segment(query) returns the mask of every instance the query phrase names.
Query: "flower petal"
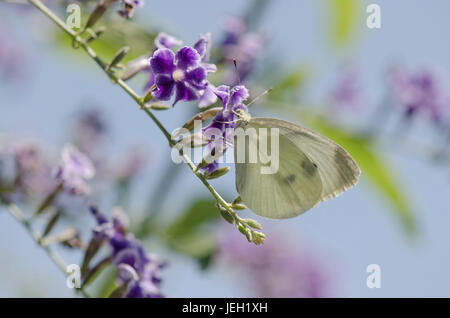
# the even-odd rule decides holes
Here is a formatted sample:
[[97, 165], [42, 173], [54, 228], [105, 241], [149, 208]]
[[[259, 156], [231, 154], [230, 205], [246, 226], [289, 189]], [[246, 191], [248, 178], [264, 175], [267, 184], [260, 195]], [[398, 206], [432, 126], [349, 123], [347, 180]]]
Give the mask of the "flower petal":
[[181, 100], [184, 101], [192, 101], [197, 99], [198, 98], [194, 90], [186, 85], [185, 83], [181, 82], [177, 82], [176, 85], [176, 97], [173, 105], [174, 107], [176, 103]]
[[217, 97], [215, 93], [214, 92], [214, 86], [213, 86], [210, 84], [208, 84], [204, 91], [201, 94], [199, 103], [199, 107], [201, 108], [206, 107], [213, 104], [217, 101]]
[[152, 93], [153, 97], [157, 99], [158, 100], [169, 100], [173, 92], [174, 88], [175, 82], [170, 76], [164, 75], [157, 75], [155, 83], [156, 83], [156, 88]]
[[205, 80], [207, 75], [206, 70], [202, 67], [197, 67], [185, 73], [185, 80], [195, 88], [198, 89], [203, 89], [207, 86], [207, 82]]
[[246, 87], [242, 85], [240, 85], [232, 88], [230, 94], [230, 106], [232, 107], [238, 104], [239, 104], [243, 103], [241, 102], [247, 99], [249, 95], [248, 91]]
[[193, 48], [185, 46], [178, 51], [175, 57], [176, 60], [176, 64], [178, 68], [185, 70], [189, 67], [192, 67], [198, 64], [200, 60], [200, 56], [198, 52]]
[[159, 49], [154, 52], [153, 56], [150, 60], [150, 65], [152, 69], [155, 74], [170, 74], [174, 71], [175, 67], [174, 62], [174, 53], [169, 49]]
[[154, 41], [155, 45], [158, 49], [162, 49], [166, 48], [171, 49], [172, 47], [182, 45], [182, 41], [174, 37], [163, 32], [162, 32], [157, 35], [157, 36]]
[[225, 85], [222, 85], [213, 90], [215, 91], [214, 92], [219, 99], [220, 99], [222, 103], [224, 108], [225, 108], [228, 102], [229, 97], [230, 93], [230, 87]]
[[199, 39], [197, 41], [194, 45], [194, 49], [198, 52], [200, 56], [202, 61], [208, 61], [209, 59], [210, 50], [211, 38], [211, 33], [207, 33], [206, 35], [200, 35]]

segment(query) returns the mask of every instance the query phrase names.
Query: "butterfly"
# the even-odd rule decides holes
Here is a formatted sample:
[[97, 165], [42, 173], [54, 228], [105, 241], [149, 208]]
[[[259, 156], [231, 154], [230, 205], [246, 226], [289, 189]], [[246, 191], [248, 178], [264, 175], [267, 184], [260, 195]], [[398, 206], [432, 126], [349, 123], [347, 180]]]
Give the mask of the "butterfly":
[[[251, 118], [248, 114], [240, 115], [234, 130], [242, 129], [246, 133], [253, 128], [257, 133], [248, 135], [242, 148], [247, 159], [251, 156], [250, 149], [258, 149], [261, 155], [260, 146], [262, 131], [277, 131], [278, 145], [278, 170], [274, 173], [262, 173], [264, 167], [268, 165], [260, 156], [256, 162], [238, 160], [239, 144], [237, 135], [234, 136], [234, 148], [236, 183], [236, 188], [243, 202], [251, 211], [260, 216], [273, 219], [279, 219], [295, 217], [309, 210], [319, 203], [337, 196], [356, 184], [361, 173], [360, 169], [349, 153], [336, 143], [308, 129], [283, 120], [270, 118]], [[270, 140], [275, 137], [272, 133]]]

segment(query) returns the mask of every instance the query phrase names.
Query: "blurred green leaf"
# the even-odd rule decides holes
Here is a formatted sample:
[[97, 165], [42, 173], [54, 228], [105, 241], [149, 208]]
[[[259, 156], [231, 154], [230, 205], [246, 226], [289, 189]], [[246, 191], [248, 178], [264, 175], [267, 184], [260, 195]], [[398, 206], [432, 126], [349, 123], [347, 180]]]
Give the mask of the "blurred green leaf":
[[324, 117], [318, 116], [306, 116], [302, 115], [300, 119], [305, 120], [309, 125], [322, 134], [330, 138], [343, 147], [352, 155], [362, 170], [362, 176], [366, 177], [380, 194], [391, 204], [401, 221], [408, 234], [415, 234], [417, 230], [411, 207], [409, 206], [407, 197], [401, 190], [398, 179], [388, 163], [379, 156], [375, 146], [372, 141], [368, 138], [352, 134], [328, 122]]
[[307, 70], [303, 66], [298, 66], [286, 73], [283, 73], [283, 76], [276, 80], [273, 81], [277, 83], [273, 88], [273, 89], [268, 95], [268, 100], [279, 101], [286, 101], [286, 102], [298, 100], [302, 93], [302, 89], [304, 86], [308, 76]]
[[201, 226], [209, 222], [214, 221], [218, 219], [220, 215], [215, 205], [216, 202], [214, 200], [206, 199], [198, 199], [191, 204], [182, 215], [173, 222], [166, 230], [166, 234], [171, 237], [177, 237], [189, 235], [199, 230]]
[[330, 24], [330, 32], [333, 43], [338, 46], [344, 46], [349, 44], [356, 32], [354, 31], [358, 29], [357, 23], [358, 25], [360, 7], [361, 3], [357, 0], [325, 0], [326, 8], [329, 18]]
[[213, 236], [208, 234], [202, 233], [192, 233], [192, 234], [179, 237], [171, 238], [169, 242], [171, 248], [178, 252], [179, 252], [197, 260], [197, 261], [202, 269], [206, 269], [209, 265], [213, 254], [215, 250], [215, 240]]
[[219, 212], [215, 206], [216, 201], [208, 199], [200, 199], [195, 201], [188, 207], [184, 213], [169, 225], [164, 234], [170, 247], [176, 251], [184, 254], [197, 260], [202, 268], [206, 268], [209, 264], [211, 256], [215, 249], [215, 241], [213, 235], [207, 231], [203, 231], [204, 227], [212, 222], [217, 220], [220, 216]]
[[[129, 52], [122, 62], [126, 63], [131, 60], [140, 56], [150, 54], [154, 44], [154, 40], [156, 33], [151, 30], [147, 30], [125, 19], [111, 19], [103, 18], [94, 26], [94, 30], [100, 26], [105, 26], [106, 29], [99, 38], [93, 41], [89, 44], [95, 51], [98, 55], [107, 61], [111, 59], [119, 49], [125, 46], [130, 46], [131, 48]], [[63, 49], [76, 53], [71, 44], [71, 39], [64, 33], [55, 29], [53, 43], [55, 43]], [[83, 16], [81, 21], [86, 21], [87, 17]]]

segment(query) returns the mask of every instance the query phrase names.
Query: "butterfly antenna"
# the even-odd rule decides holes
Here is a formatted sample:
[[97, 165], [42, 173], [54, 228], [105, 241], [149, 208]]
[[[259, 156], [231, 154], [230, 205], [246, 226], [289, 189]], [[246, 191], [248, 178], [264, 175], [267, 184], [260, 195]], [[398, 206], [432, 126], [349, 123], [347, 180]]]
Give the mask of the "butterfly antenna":
[[234, 57], [233, 60], [233, 62], [236, 74], [238, 80], [238, 84], [241, 85], [241, 83], [239, 71], [237, 67], [237, 61]]
[[262, 97], [266, 95], [273, 90], [273, 88], [269, 88], [271, 89], [268, 89], [256, 97], [250, 102], [245, 106], [249, 107]]

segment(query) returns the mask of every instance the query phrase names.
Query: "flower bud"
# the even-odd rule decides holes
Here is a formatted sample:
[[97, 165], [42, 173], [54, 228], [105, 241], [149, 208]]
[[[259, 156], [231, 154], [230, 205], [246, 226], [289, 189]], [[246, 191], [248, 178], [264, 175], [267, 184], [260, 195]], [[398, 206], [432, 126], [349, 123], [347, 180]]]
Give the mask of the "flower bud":
[[233, 224], [234, 222], [234, 216], [233, 218], [232, 214], [219, 204], [216, 204], [217, 207], [222, 216], [228, 223]]
[[230, 167], [226, 166], [227, 167], [223, 167], [216, 170], [211, 173], [204, 173], [205, 178], [209, 180], [218, 178], [224, 175], [230, 171]]
[[103, 0], [98, 3], [96, 7], [89, 17], [86, 25], [81, 33], [82, 33], [87, 29], [93, 26], [103, 15], [112, 2], [117, 1], [115, 0]]
[[208, 142], [208, 140], [204, 137], [202, 133], [198, 133], [192, 134], [181, 139], [178, 143], [184, 147], [191, 147], [189, 148], [201, 147], [205, 146]]
[[234, 200], [232, 203], [233, 204], [238, 204], [242, 202], [242, 199], [239, 194]]
[[253, 240], [252, 240], [254, 244], [259, 245], [263, 244], [265, 240], [265, 236], [262, 232], [254, 231], [252, 233]]
[[245, 210], [247, 207], [245, 205], [241, 204], [232, 204], [232, 208], [236, 210]]
[[240, 222], [237, 226], [238, 230], [243, 234], [245, 235], [248, 241], [248, 242], [252, 242], [252, 235], [250, 230], [241, 223]]
[[146, 107], [155, 110], [166, 110], [170, 109], [170, 105], [165, 104], [163, 103], [158, 102], [154, 103], [151, 103], [146, 105]]
[[188, 121], [183, 125], [183, 128], [190, 130], [194, 129], [194, 124], [196, 120], [199, 120], [203, 122], [210, 118], [211, 118], [217, 115], [223, 109], [220, 107], [214, 107], [216, 108], [211, 108], [202, 112], [199, 113], [194, 116]]
[[261, 223], [260, 225], [257, 221], [256, 221], [252, 219], [242, 219], [241, 221], [245, 223], [249, 226], [255, 229], [262, 229]]
[[[126, 81], [128, 80], [141, 71], [150, 67], [149, 62], [149, 58], [146, 56], [141, 56], [129, 62], [125, 70], [121, 76], [122, 80]], [[151, 91], [153, 87], [149, 90]]]
[[106, 70], [108, 70], [114, 67], [125, 57], [128, 52], [130, 48], [131, 47], [125, 46], [118, 50], [112, 59], [112, 60], [108, 65], [106, 68]]

